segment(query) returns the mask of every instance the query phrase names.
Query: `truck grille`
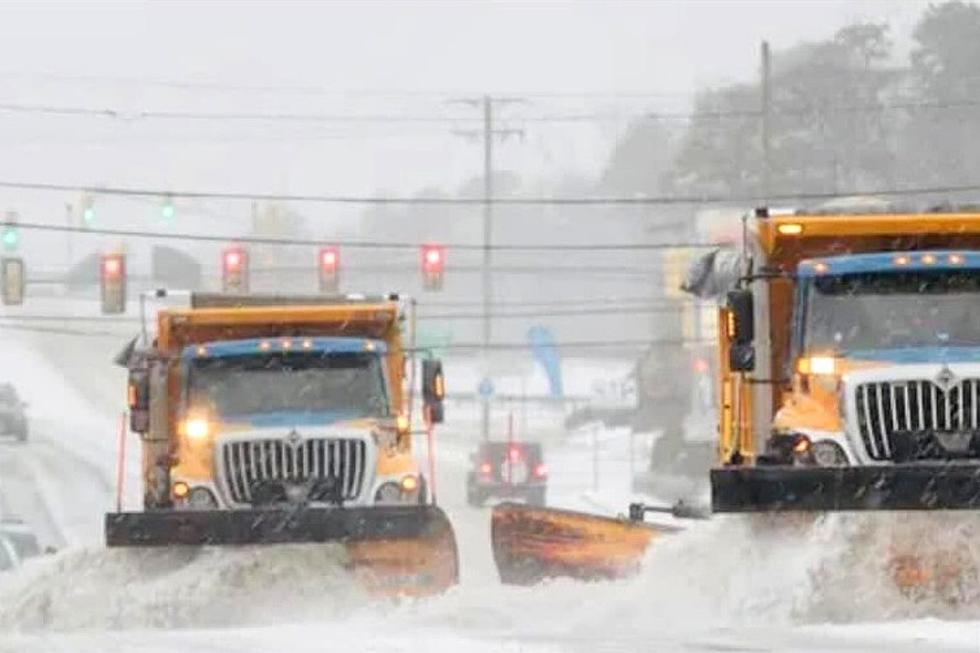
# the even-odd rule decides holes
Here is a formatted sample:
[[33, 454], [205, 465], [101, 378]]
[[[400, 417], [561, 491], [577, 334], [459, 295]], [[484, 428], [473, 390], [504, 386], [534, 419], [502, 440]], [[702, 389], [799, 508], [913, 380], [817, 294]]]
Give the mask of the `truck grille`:
[[857, 386], [856, 393], [857, 422], [866, 452], [873, 460], [890, 460], [894, 452], [894, 436], [896, 432], [926, 433], [976, 431], [980, 425], [978, 407], [980, 399], [980, 379], [964, 379], [944, 390], [930, 380], [912, 380], [865, 383]]
[[305, 486], [311, 489], [329, 484], [333, 501], [350, 501], [360, 496], [365, 474], [366, 460], [366, 443], [359, 439], [333, 439], [321, 438], [293, 442], [283, 439], [269, 439], [226, 442], [222, 445], [220, 460], [224, 488], [231, 501], [238, 504], [252, 504], [261, 500], [260, 493], [268, 500], [268, 488], [285, 490], [286, 486]]

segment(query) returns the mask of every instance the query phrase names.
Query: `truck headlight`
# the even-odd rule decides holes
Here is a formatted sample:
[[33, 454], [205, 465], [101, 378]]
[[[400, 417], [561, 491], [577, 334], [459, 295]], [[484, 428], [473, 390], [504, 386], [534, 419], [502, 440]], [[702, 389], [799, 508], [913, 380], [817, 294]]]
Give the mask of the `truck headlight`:
[[837, 443], [827, 440], [824, 440], [812, 443], [810, 450], [810, 454], [815, 465], [825, 467], [846, 466], [848, 462], [845, 452]]
[[402, 503], [402, 491], [400, 485], [394, 482], [387, 482], [380, 486], [376, 492], [375, 499], [375, 503], [382, 505], [396, 505]]
[[208, 437], [211, 433], [211, 425], [207, 419], [201, 418], [190, 418], [185, 421], [183, 430], [188, 439], [193, 440], [202, 440]]
[[187, 504], [190, 508], [202, 510], [213, 509], [217, 508], [217, 502], [213, 494], [208, 488], [202, 487], [196, 487], [191, 490], [187, 498]]
[[417, 503], [420, 490], [420, 482], [418, 477], [413, 475], [407, 475], [401, 478], [399, 482], [387, 482], [380, 486], [376, 492], [375, 497], [375, 502], [384, 505], [395, 505], [409, 503]]

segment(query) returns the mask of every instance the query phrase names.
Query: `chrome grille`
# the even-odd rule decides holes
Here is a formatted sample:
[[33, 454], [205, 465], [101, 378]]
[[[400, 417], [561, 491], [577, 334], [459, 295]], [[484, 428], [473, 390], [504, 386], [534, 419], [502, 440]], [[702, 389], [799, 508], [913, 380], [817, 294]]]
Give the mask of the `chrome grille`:
[[249, 504], [253, 502], [253, 493], [259, 485], [270, 482], [291, 485], [314, 484], [319, 481], [331, 480], [339, 484], [339, 497], [346, 501], [357, 499], [360, 495], [364, 481], [367, 453], [365, 441], [359, 439], [341, 438], [318, 438], [292, 442], [287, 439], [271, 439], [232, 441], [222, 444], [220, 458], [222, 483], [226, 494], [234, 504]]
[[915, 433], [976, 431], [980, 426], [978, 407], [980, 400], [980, 379], [962, 379], [945, 390], [930, 380], [913, 380], [862, 383], [856, 387], [856, 407], [858, 428], [867, 453], [873, 460], [890, 460], [893, 455], [893, 437], [896, 432], [910, 432]]

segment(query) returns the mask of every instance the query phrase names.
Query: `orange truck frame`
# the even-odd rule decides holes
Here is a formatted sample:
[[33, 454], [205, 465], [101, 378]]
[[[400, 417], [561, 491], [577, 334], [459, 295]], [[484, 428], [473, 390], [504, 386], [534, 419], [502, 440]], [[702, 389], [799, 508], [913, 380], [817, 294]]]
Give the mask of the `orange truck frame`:
[[[405, 312], [397, 296], [282, 297], [191, 294], [190, 308], [166, 308], [157, 313], [157, 333], [152, 345], [128, 349], [130, 428], [141, 436], [145, 509], [106, 515], [106, 539], [109, 546], [227, 545], [341, 541], [357, 567], [368, 570], [370, 587], [422, 593], [443, 589], [458, 579], [455, 539], [445, 514], [432, 501], [426, 478], [413, 451], [409, 378], [414, 384], [414, 358], [402, 343]], [[442, 420], [444, 385], [439, 360], [422, 360], [425, 431]]]

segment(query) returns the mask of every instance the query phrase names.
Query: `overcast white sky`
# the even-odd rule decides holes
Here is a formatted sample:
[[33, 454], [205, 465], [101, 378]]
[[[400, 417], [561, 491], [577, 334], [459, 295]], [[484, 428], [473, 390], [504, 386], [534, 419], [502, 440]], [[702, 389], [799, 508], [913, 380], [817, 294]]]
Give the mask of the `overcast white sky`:
[[[852, 0], [729, 2], [549, 2], [525, 3], [439, 2], [307, 2], [5, 3], [0, 6], [0, 102], [117, 109], [134, 113], [143, 110], [373, 114], [476, 117], [474, 110], [445, 103], [446, 98], [488, 91], [526, 96], [530, 103], [503, 110], [510, 117], [573, 112], [631, 113], [640, 110], [682, 106], [697, 86], [755, 76], [759, 41], [767, 37], [777, 49], [803, 39], [827, 37], [838, 27], [857, 20], [889, 20], [900, 41], [927, 3], [895, 0]], [[38, 181], [146, 185], [151, 187], [236, 189], [275, 192], [410, 193], [428, 185], [448, 188], [480, 172], [480, 148], [450, 132], [472, 124], [329, 125], [20, 115], [0, 111], [0, 178]], [[548, 180], [564, 173], [593, 174], [602, 167], [610, 143], [625, 123], [521, 124], [527, 139], [499, 147], [499, 166]], [[277, 90], [213, 88], [208, 84], [273, 87]], [[22, 205], [30, 200], [5, 192], [0, 202]], [[186, 82], [191, 88], [178, 88], [159, 81]]]

